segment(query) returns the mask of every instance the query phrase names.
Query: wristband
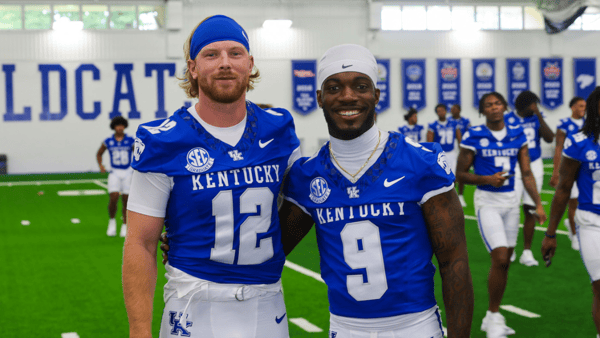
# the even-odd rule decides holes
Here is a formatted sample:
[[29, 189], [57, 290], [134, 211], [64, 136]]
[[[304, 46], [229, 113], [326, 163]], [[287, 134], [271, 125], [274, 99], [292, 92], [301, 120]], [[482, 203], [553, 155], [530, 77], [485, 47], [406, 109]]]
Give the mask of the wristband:
[[546, 232], [545, 231], [545, 236], [549, 238], [555, 238], [556, 237], [556, 233], [555, 235], [550, 235]]

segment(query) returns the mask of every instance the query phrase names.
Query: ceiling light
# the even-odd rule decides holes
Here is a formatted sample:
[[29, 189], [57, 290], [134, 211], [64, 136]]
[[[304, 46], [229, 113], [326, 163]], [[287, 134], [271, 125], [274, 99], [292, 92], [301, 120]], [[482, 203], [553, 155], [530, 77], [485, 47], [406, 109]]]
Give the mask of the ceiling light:
[[290, 28], [292, 24], [292, 20], [265, 20], [263, 23], [263, 28], [268, 29], [278, 30], [279, 29], [285, 29]]

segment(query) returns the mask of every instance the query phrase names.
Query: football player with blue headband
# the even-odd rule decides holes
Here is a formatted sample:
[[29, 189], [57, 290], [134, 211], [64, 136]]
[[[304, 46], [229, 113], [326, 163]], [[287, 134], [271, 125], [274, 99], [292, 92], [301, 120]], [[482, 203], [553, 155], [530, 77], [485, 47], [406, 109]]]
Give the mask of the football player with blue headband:
[[[503, 338], [516, 332], [505, 324], [505, 319], [498, 310], [506, 287], [509, 267], [511, 262], [510, 258], [516, 244], [519, 227], [519, 197], [515, 189], [515, 171], [518, 164], [523, 174], [523, 185], [535, 202], [535, 214], [540, 224], [545, 222], [546, 217], [530, 166], [527, 138], [521, 126], [511, 126], [504, 122], [504, 113], [508, 106], [503, 96], [495, 91], [482, 96], [479, 105], [479, 112], [487, 117], [485, 124], [469, 128], [462, 138], [458, 160], [457, 175], [459, 181], [477, 186], [474, 196], [474, 202], [480, 233], [491, 258], [491, 265], [488, 280], [489, 306], [480, 329], [486, 332], [487, 338]], [[474, 173], [470, 173], [469, 168], [473, 165]]]
[[577, 235], [579, 239], [579, 250], [585, 267], [589, 274], [593, 293], [592, 315], [599, 337], [600, 334], [600, 194], [600, 87], [596, 87], [586, 100], [587, 117], [579, 133], [570, 135], [565, 139], [560, 164], [558, 185], [552, 203], [550, 214], [550, 221], [542, 243], [541, 251], [544, 258], [549, 261], [554, 257], [557, 245], [556, 230], [563, 215], [575, 181], [579, 190], [577, 209], [575, 213], [575, 222], [572, 226], [577, 226]]
[[421, 145], [399, 133], [382, 131], [375, 124], [375, 108], [380, 94], [375, 85], [377, 81], [377, 62], [369, 49], [356, 45], [340, 45], [327, 50], [319, 62], [317, 78], [317, 98], [329, 130], [330, 141], [311, 157], [297, 160], [290, 170], [284, 188], [285, 201], [280, 211], [285, 252], [290, 252], [315, 223], [320, 256], [321, 276], [327, 285], [330, 308], [330, 337], [343, 338], [394, 337], [443, 338], [442, 322], [434, 294], [434, 274], [436, 269], [432, 262], [434, 253], [439, 263], [449, 337], [469, 337], [473, 310], [473, 292], [464, 231], [464, 215], [454, 187], [454, 176], [439, 145], [430, 143]]
[[134, 170], [129, 202], [129, 228], [125, 242], [123, 264], [123, 287], [129, 322], [129, 337], [151, 337], [153, 301], [157, 275], [157, 244], [164, 224], [170, 240], [169, 262], [166, 266], [167, 283], [164, 288], [164, 306], [159, 337], [177, 336], [211, 338], [223, 337], [258, 338], [274, 338], [289, 337], [288, 325], [281, 284], [281, 274], [285, 260], [278, 215], [277, 202], [285, 172], [301, 154], [291, 113], [281, 108], [262, 109], [245, 98], [259, 74], [251, 54], [247, 34], [233, 19], [219, 15], [207, 18], [193, 30], [184, 46], [187, 69], [180, 85], [189, 97], [199, 100], [195, 105], [178, 109], [169, 118], [143, 124], [138, 128], [132, 165]]

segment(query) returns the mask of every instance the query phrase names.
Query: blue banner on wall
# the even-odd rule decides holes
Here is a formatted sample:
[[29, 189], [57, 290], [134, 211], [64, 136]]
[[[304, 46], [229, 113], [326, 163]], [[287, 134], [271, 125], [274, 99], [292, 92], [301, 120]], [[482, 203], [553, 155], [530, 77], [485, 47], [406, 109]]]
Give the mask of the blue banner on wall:
[[482, 96], [487, 93], [494, 92], [495, 90], [495, 59], [473, 59], [473, 89], [474, 107], [479, 108], [479, 102]]
[[401, 62], [402, 82], [403, 100], [402, 106], [407, 110], [411, 108], [418, 110], [423, 109], [426, 105], [426, 95], [425, 76], [426, 72], [425, 63], [425, 59], [403, 59]]
[[380, 91], [380, 96], [379, 101], [376, 107], [376, 113], [380, 113], [388, 109], [390, 105], [389, 90], [390, 59], [377, 59], [378, 69], [378, 77], [376, 86]]
[[452, 105], [461, 103], [460, 94], [460, 59], [437, 59], [438, 81], [438, 102], [446, 105], [449, 111]]
[[574, 89], [574, 95], [584, 98], [582, 99], [587, 99], [596, 86], [596, 58], [574, 58], [573, 61]]
[[508, 98], [507, 98], [509, 106], [514, 109], [516, 97], [523, 91], [529, 90], [529, 65], [529, 59], [522, 58], [524, 59], [507, 59], [507, 88]]
[[563, 86], [562, 82], [563, 64], [562, 58], [540, 58], [541, 84], [541, 104], [549, 109], [554, 109], [563, 104]]
[[292, 91], [293, 107], [295, 111], [306, 116], [308, 114], [317, 108], [316, 91], [316, 84], [317, 60], [292, 60]]

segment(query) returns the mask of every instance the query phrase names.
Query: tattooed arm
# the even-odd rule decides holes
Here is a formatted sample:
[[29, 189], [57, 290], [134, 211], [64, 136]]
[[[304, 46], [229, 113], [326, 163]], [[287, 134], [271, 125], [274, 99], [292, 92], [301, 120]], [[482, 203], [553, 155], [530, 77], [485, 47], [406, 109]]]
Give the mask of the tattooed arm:
[[469, 266], [464, 225], [464, 214], [456, 192], [453, 188], [447, 192], [434, 196], [422, 205], [423, 212], [428, 229], [430, 240], [437, 259], [442, 280], [442, 288], [448, 328], [448, 336], [455, 338], [470, 338], [474, 301], [472, 280]]

